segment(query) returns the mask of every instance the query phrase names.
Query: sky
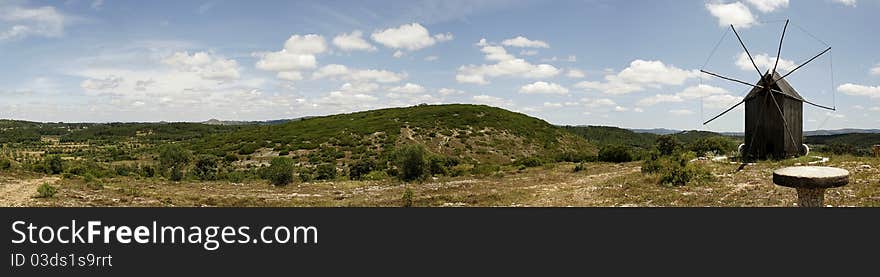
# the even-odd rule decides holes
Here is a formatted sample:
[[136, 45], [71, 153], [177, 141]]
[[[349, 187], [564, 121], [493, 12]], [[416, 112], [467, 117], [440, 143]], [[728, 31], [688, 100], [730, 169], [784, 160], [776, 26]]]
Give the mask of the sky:
[[379, 1], [154, 1], [90, 0], [44, 1], [0, 0], [0, 118], [58, 122], [132, 122], [228, 120], [269, 120], [341, 113], [421, 104], [462, 103], [487, 104], [531, 115], [559, 125], [606, 125], [630, 128], [666, 128], [741, 132], [744, 126], [742, 106], [706, 126], [701, 123], [740, 101], [751, 87], [699, 73], [701, 69], [753, 83], [760, 77], [729, 26], [733, 24], [762, 73], [773, 67], [785, 20], [790, 18], [776, 71], [785, 74], [828, 47], [833, 49], [785, 78], [806, 100], [838, 109], [831, 111], [804, 105], [804, 129], [880, 128], [880, 38], [877, 34], [879, 1], [859, 0], [708, 0], [613, 1], [609, 0], [552, 1], [462, 0]]

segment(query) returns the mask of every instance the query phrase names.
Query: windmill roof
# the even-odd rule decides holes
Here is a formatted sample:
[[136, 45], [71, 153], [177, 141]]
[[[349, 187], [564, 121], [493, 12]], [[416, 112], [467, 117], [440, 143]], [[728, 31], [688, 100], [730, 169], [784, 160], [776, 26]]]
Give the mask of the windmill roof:
[[[794, 88], [784, 79], [780, 79], [781, 77], [777, 72], [773, 72], [772, 77], [770, 73], [766, 73], [761, 81], [759, 81], [757, 85], [763, 86], [765, 84], [771, 83], [775, 80], [779, 79], [771, 88], [780, 92], [785, 96], [798, 100], [803, 102], [804, 100]], [[750, 92], [745, 99], [747, 100], [752, 98], [756, 96], [761, 93], [762, 89], [755, 87]]]

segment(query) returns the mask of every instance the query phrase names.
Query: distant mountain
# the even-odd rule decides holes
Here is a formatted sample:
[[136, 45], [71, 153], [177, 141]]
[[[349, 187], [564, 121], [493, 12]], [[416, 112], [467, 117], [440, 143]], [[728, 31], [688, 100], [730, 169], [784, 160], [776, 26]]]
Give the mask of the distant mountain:
[[681, 130], [668, 129], [662, 128], [655, 128], [651, 129], [628, 129], [636, 133], [645, 133], [661, 135], [673, 134], [681, 132]]
[[212, 119], [202, 122], [198, 122], [207, 125], [274, 125], [281, 124], [293, 121], [298, 121], [303, 119], [312, 118], [310, 117], [300, 117], [302, 118], [287, 119], [283, 119], [260, 121], [228, 121], [224, 120]]
[[827, 130], [823, 130], [805, 131], [804, 134], [806, 136], [820, 136], [828, 135], [851, 134], [876, 134], [880, 133], [880, 129], [855, 129], [849, 128], [847, 129]]

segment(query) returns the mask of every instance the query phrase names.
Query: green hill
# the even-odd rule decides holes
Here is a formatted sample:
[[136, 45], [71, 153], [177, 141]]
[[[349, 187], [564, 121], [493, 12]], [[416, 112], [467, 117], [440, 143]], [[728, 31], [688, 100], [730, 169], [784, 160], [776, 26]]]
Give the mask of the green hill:
[[452, 104], [448, 105], [423, 105], [401, 108], [393, 108], [309, 118], [275, 125], [247, 126], [238, 131], [213, 135], [205, 139], [199, 139], [192, 144], [193, 150], [220, 155], [236, 153], [250, 157], [268, 157], [287, 154], [311, 163], [358, 159], [367, 156], [379, 156], [398, 146], [408, 144], [424, 144], [432, 153], [455, 157], [466, 161], [499, 163], [506, 164], [518, 159], [529, 157], [557, 160], [570, 159], [575, 156], [595, 156], [597, 149], [585, 140], [543, 120], [498, 108], [480, 105]]
[[[563, 126], [562, 128], [567, 131], [582, 137], [591, 143], [600, 147], [610, 145], [622, 145], [637, 149], [646, 150], [652, 149], [656, 140], [661, 135], [649, 133], [640, 133], [630, 130], [616, 127], [606, 126]], [[703, 131], [692, 130], [690, 131], [682, 131], [677, 133], [671, 134], [678, 142], [688, 146], [693, 146], [696, 142], [707, 139], [718, 137], [723, 138], [726, 144], [735, 145], [738, 138], [726, 136], [718, 133]]]

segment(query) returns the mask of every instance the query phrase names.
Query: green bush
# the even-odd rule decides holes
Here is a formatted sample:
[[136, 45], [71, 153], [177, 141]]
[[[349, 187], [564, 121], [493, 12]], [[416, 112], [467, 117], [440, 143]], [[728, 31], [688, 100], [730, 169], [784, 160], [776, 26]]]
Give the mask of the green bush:
[[265, 178], [269, 180], [272, 185], [279, 186], [284, 186], [289, 184], [293, 182], [294, 164], [293, 160], [289, 158], [285, 157], [274, 157], [270, 162], [270, 166], [265, 169]]
[[196, 160], [194, 170], [194, 174], [201, 180], [216, 180], [219, 172], [217, 157], [210, 155], [200, 155]]
[[58, 174], [62, 173], [63, 170], [61, 157], [57, 155], [49, 155], [45, 157], [44, 162], [44, 169], [46, 173], [51, 174]]
[[7, 170], [11, 168], [12, 164], [9, 160], [4, 158], [0, 158], [0, 170]]
[[227, 153], [224, 157], [224, 161], [228, 163], [231, 163], [239, 160], [238, 156], [232, 153]]
[[602, 147], [599, 152], [598, 159], [605, 162], [612, 162], [616, 163], [629, 162], [633, 160], [633, 156], [629, 148], [625, 146], [619, 145], [607, 145], [609, 146]]
[[672, 155], [675, 151], [681, 147], [681, 145], [675, 137], [671, 135], [662, 135], [658, 136], [655, 142], [655, 147], [659, 152], [659, 154], [665, 156]]
[[362, 180], [376, 181], [380, 181], [388, 179], [390, 177], [384, 171], [376, 170], [370, 172], [362, 177]]
[[578, 172], [583, 171], [587, 169], [587, 164], [585, 163], [579, 163], [574, 167], [573, 171], [576, 172]]
[[298, 176], [301, 182], [309, 182], [314, 180], [314, 171], [308, 168], [301, 168], [298, 172]]
[[521, 165], [527, 167], [536, 167], [544, 165], [544, 161], [539, 158], [533, 157], [529, 157], [527, 158], [521, 159], [517, 161], [516, 165]]
[[448, 175], [448, 162], [446, 157], [438, 155], [431, 155], [428, 162], [429, 164], [428, 169], [431, 175]]
[[179, 168], [175, 166], [170, 169], [170, 173], [169, 178], [171, 181], [176, 181], [174, 182], [180, 181], [182, 180], [184, 176], [183, 172]]
[[689, 149], [694, 152], [699, 156], [703, 156], [707, 153], [722, 154], [728, 153], [734, 151], [736, 148], [736, 142], [728, 138], [720, 136], [715, 136], [711, 137], [707, 137], [698, 139], [689, 145]]
[[488, 175], [496, 173], [501, 170], [499, 165], [491, 164], [478, 164], [480, 165], [475, 165], [471, 170], [470, 168], [470, 173], [474, 175]]
[[429, 165], [426, 157], [428, 153], [423, 145], [416, 144], [414, 145], [407, 145], [400, 148], [395, 151], [395, 164], [399, 172], [397, 175], [401, 180], [408, 182], [418, 180], [424, 180], [430, 173]]
[[239, 149], [238, 154], [243, 155], [249, 155], [254, 153], [258, 148], [259, 150], [259, 145], [253, 143], [249, 143], [244, 145]]
[[49, 198], [53, 197], [57, 193], [57, 189], [47, 183], [44, 183], [38, 187], [37, 190], [37, 197], [40, 198]]
[[402, 203], [402, 207], [411, 207], [413, 204], [413, 192], [410, 188], [406, 188], [401, 198]]
[[175, 144], [165, 144], [160, 147], [159, 152], [159, 157], [160, 167], [164, 170], [170, 170], [170, 179], [173, 181], [178, 181], [182, 179], [184, 175], [182, 171], [186, 166], [191, 161], [192, 157], [190, 153], [179, 145]]
[[155, 176], [155, 171], [154, 167], [149, 165], [146, 165], [141, 167], [141, 175], [145, 177], [150, 178]]
[[337, 176], [337, 170], [335, 164], [325, 163], [327, 164], [322, 164], [316, 167], [316, 174], [315, 178], [318, 180], [334, 180]]
[[360, 180], [366, 175], [370, 173], [375, 167], [375, 161], [368, 159], [363, 160], [359, 160], [355, 162], [349, 166], [349, 178], [352, 180]]

